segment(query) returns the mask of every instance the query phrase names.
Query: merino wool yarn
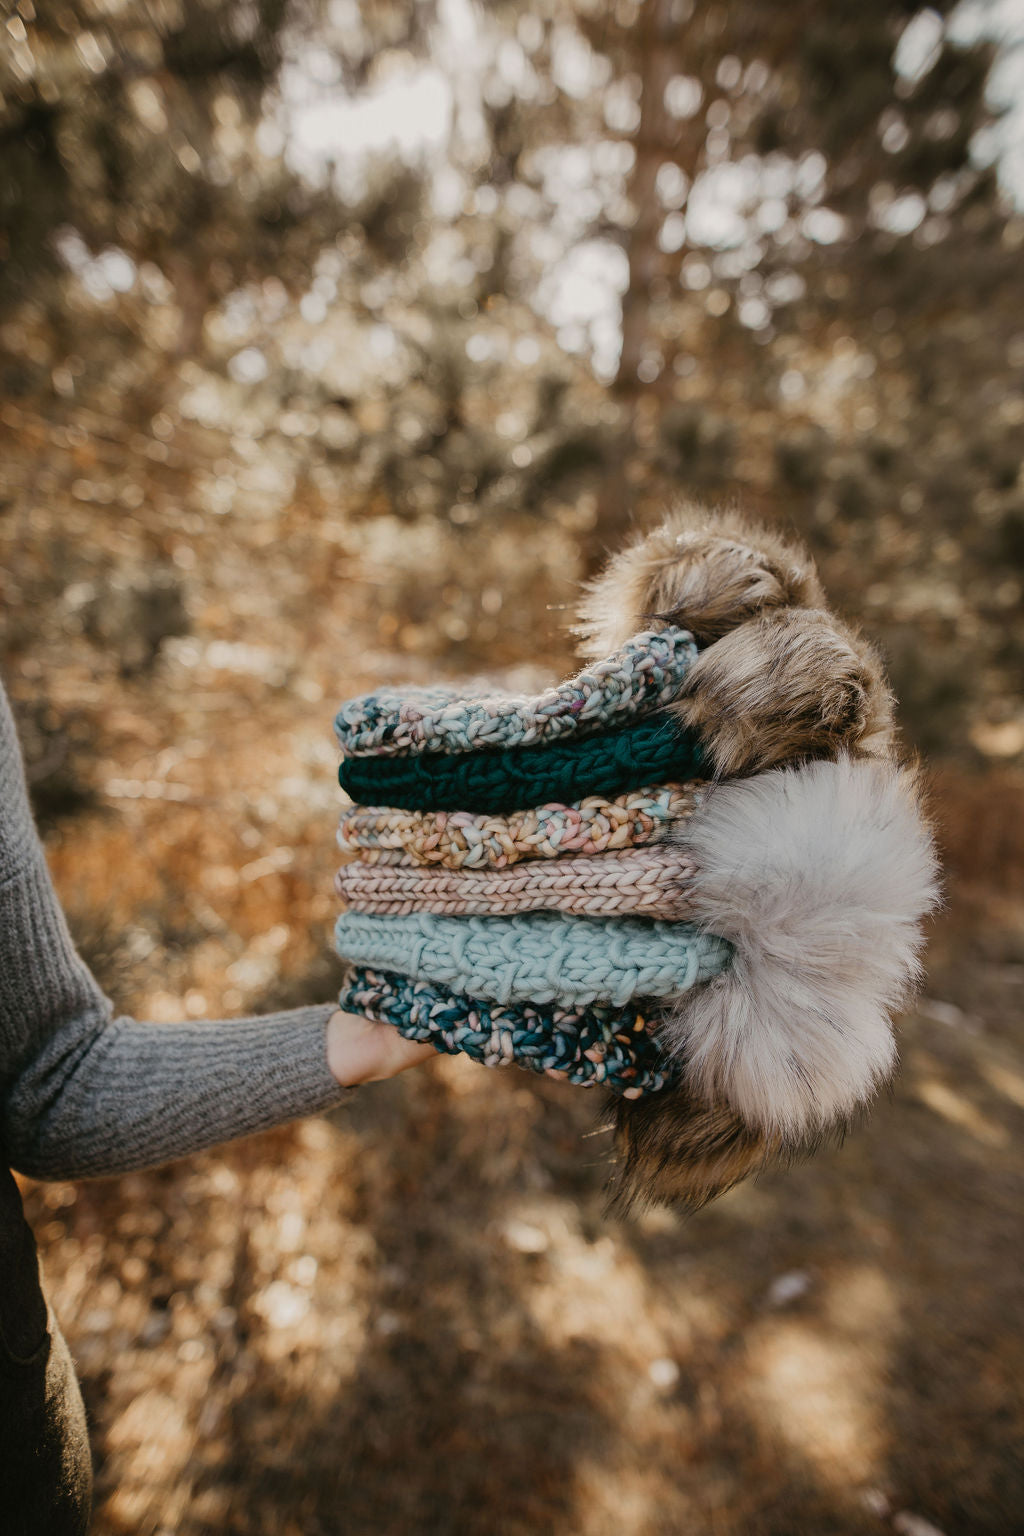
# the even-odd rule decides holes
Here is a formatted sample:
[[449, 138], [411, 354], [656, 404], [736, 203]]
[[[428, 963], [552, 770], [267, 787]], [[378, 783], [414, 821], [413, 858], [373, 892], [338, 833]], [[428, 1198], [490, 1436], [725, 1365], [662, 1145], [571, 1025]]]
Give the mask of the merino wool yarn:
[[713, 935], [702, 933], [689, 924], [664, 922], [635, 917], [597, 918], [541, 912], [505, 917], [449, 917], [420, 912], [403, 916], [380, 916], [350, 911], [339, 916], [334, 930], [338, 952], [353, 964], [401, 973], [448, 987], [459, 993], [500, 1003], [528, 1002], [578, 1006], [598, 1002], [621, 1006], [638, 997], [671, 997], [717, 975], [729, 962], [732, 946]]
[[691, 882], [697, 871], [693, 860], [675, 849], [654, 847], [545, 861], [530, 861], [505, 869], [459, 870], [367, 864], [359, 859], [343, 867], [336, 876], [336, 891], [351, 909], [386, 915], [402, 915], [420, 911], [451, 916], [474, 915], [500, 915], [545, 910], [593, 916], [639, 915], [681, 922], [694, 916]]
[[660, 781], [700, 778], [706, 765], [698, 737], [661, 714], [590, 738], [459, 754], [426, 754], [415, 757], [346, 758], [339, 768], [339, 783], [355, 802], [365, 805], [384, 805], [419, 811], [438, 810], [505, 813], [557, 802], [577, 801], [585, 795], [613, 796]]
[[468, 812], [411, 812], [396, 808], [355, 806], [342, 813], [338, 830], [338, 845], [346, 852], [357, 850], [363, 863], [441, 866], [453, 869], [502, 869], [527, 860], [560, 858], [570, 854], [588, 855], [658, 843], [701, 804], [703, 792], [698, 784], [645, 787], [613, 798], [591, 795], [571, 805], [552, 803], [502, 816]]
[[666, 707], [675, 697], [698, 652], [689, 632], [670, 627], [637, 634], [613, 655], [590, 666], [575, 677], [531, 698], [511, 695], [468, 695], [442, 688], [377, 691], [342, 704], [335, 719], [335, 730], [344, 755], [381, 757], [427, 753], [461, 753], [501, 747], [527, 746], [568, 736], [580, 736], [626, 723], [631, 718]]
[[568, 1008], [530, 1003], [510, 1005], [491, 1004], [457, 995], [445, 988], [391, 973], [357, 968], [340, 993], [341, 1008], [396, 1027], [407, 1039], [429, 1042], [442, 1054], [464, 1053], [486, 1066], [515, 1065], [554, 1076], [579, 1086], [604, 1086], [626, 1099], [661, 1090], [673, 1077], [676, 1067], [663, 1058], [649, 1029], [643, 1006]]

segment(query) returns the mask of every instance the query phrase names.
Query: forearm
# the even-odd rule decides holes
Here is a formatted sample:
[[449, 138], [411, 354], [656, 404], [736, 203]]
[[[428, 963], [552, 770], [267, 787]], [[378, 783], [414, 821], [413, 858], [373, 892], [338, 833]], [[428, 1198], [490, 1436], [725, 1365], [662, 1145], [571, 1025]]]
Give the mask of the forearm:
[[432, 1056], [431, 1046], [405, 1040], [393, 1029], [341, 1011], [329, 1004], [258, 1017], [167, 1025], [118, 1018], [75, 949], [53, 886], [31, 814], [15, 724], [0, 680], [0, 1153], [22, 1172], [44, 1178], [113, 1174], [166, 1161], [327, 1108], [340, 1101], [351, 1087], [392, 1076]]
[[326, 1029], [333, 1005], [220, 1023], [148, 1024], [112, 1017], [111, 1006], [75, 949], [48, 871], [30, 811], [14, 724], [0, 685], [0, 1148], [19, 1170], [45, 1178], [110, 1173], [160, 1162], [330, 1106], [345, 1095], [328, 1064]]
[[0, 1090], [0, 1142], [9, 1161], [23, 1173], [52, 1178], [115, 1173], [168, 1160], [323, 1109], [339, 1101], [344, 1092], [329, 1069], [325, 1036], [333, 1004], [262, 1017], [168, 1025], [112, 1017], [111, 1005], [76, 952], [37, 844], [18, 873], [0, 886], [3, 962], [0, 968], [0, 1021], [5, 1049]]
[[27, 1064], [7, 1092], [3, 1133], [8, 1157], [19, 1171], [40, 1178], [69, 1178], [112, 1174], [161, 1163], [331, 1107], [346, 1095], [328, 1067], [325, 1035], [333, 1004], [258, 1017], [176, 1024], [141, 1023], [128, 1018], [69, 1020]]

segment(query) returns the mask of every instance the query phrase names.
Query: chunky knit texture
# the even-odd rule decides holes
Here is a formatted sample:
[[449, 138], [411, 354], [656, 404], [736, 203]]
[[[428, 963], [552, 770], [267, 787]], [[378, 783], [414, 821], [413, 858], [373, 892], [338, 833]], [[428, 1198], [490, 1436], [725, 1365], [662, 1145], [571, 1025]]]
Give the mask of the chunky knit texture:
[[343, 703], [334, 722], [337, 736], [345, 756], [464, 752], [501, 747], [524, 746], [569, 736], [579, 736], [626, 723], [630, 718], [662, 708], [674, 700], [697, 652], [691, 635], [671, 626], [658, 633], [646, 631], [633, 637], [618, 651], [574, 677], [532, 698], [497, 694], [474, 696], [443, 688], [380, 691]]
[[702, 777], [705, 764], [698, 737], [664, 716], [656, 716], [617, 730], [580, 740], [571, 739], [547, 745], [505, 748], [491, 751], [398, 758], [349, 758], [338, 769], [341, 786], [357, 804], [420, 810], [447, 810], [498, 813], [580, 799], [585, 795], [614, 796], [655, 782]]
[[55, 894], [29, 808], [19, 746], [4, 690], [0, 685], [0, 1143], [15, 1168], [39, 1178], [68, 1178], [114, 1173], [161, 1162], [337, 1104], [346, 1095], [326, 1066], [325, 1030], [332, 1003], [259, 1017], [175, 1024], [145, 1023], [117, 1016], [75, 949]]
[[602, 1085], [625, 1098], [634, 1099], [660, 1090], [672, 1080], [676, 1068], [661, 1056], [642, 1007], [630, 1004], [618, 1009], [602, 1005], [573, 1009], [527, 1003], [505, 1006], [476, 1001], [427, 983], [411, 981], [405, 976], [359, 968], [340, 992], [340, 1007], [395, 1026], [407, 1039], [427, 1042], [446, 1054], [464, 1053], [487, 1067], [512, 1065], [558, 1077], [578, 1086]]
[[700, 933], [692, 926], [635, 918], [587, 918], [544, 912], [508, 917], [445, 917], [422, 913], [383, 917], [347, 911], [338, 918], [335, 931], [338, 952], [353, 964], [394, 971], [446, 986], [464, 995], [505, 1003], [526, 1001], [576, 1006], [599, 1002], [621, 1006], [636, 997], [674, 997], [719, 973], [730, 959], [730, 946], [714, 936]]
[[[411, 762], [417, 723], [391, 734], [406, 756], [381, 762], [383, 737], [361, 737], [371, 761], [344, 766], [340, 782], [362, 806], [344, 815], [338, 841], [363, 857], [339, 876], [339, 891], [359, 905], [337, 924], [341, 952], [387, 973], [363, 973], [346, 1002], [485, 1062], [521, 1055], [533, 1066], [566, 1068], [551, 1009], [625, 1008], [628, 997], [651, 999], [660, 1049], [676, 1071], [668, 1090], [616, 1108], [624, 1200], [670, 1199], [699, 1204], [763, 1167], [787, 1161], [840, 1130], [889, 1073], [893, 1052], [889, 1015], [913, 975], [919, 918], [934, 900], [934, 868], [914, 789], [891, 784], [891, 698], [880, 666], [864, 640], [833, 620], [807, 553], [746, 521], [689, 507], [616, 561], [586, 602], [582, 630], [599, 665], [641, 627], [684, 626], [702, 648], [673, 699], [627, 726], [606, 715], [594, 735], [524, 739], [494, 734], [482, 752], [472, 704], [438, 697], [434, 715], [448, 710], [463, 762], [432, 718], [424, 727], [436, 743]], [[641, 850], [691, 859], [680, 920], [594, 915], [620, 899], [611, 849]], [[680, 781], [691, 775], [707, 783], [692, 796], [701, 813], [685, 819], [661, 808], [646, 823], [604, 814], [607, 802], [660, 780]], [[883, 759], [878, 783], [844, 758], [848, 749]], [[530, 1016], [504, 1033], [492, 1025], [512, 1009]], [[662, 929], [684, 948], [683, 964], [664, 953]], [[804, 763], [778, 785], [765, 766]], [[574, 910], [497, 913], [551, 901]], [[593, 823], [566, 811], [604, 801]], [[577, 880], [577, 864], [610, 866]], [[651, 769], [651, 746], [671, 754]]]
[[505, 870], [460, 870], [372, 865], [359, 859], [343, 867], [336, 876], [336, 891], [351, 909], [378, 914], [402, 915], [418, 911], [444, 915], [500, 915], [545, 910], [596, 917], [632, 914], [677, 921], [694, 918], [691, 883], [696, 871], [695, 862], [679, 849], [645, 848], [551, 861], [529, 861]]
[[569, 854], [590, 855], [660, 842], [702, 802], [703, 792], [697, 784], [647, 787], [611, 799], [592, 795], [572, 805], [551, 804], [502, 816], [465, 812], [412, 812], [388, 807], [354, 807], [341, 814], [337, 841], [344, 852], [358, 851], [364, 863], [439, 866], [455, 869], [503, 869], [525, 860], [561, 858]]

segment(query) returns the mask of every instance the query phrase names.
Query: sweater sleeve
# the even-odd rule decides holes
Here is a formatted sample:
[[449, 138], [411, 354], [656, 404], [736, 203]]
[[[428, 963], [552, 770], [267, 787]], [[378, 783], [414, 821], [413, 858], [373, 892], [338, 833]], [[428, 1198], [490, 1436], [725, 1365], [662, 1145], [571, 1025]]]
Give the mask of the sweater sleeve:
[[167, 1025], [118, 1017], [74, 947], [49, 874], [29, 806], [21, 754], [7, 698], [0, 683], [0, 1144], [13, 1167], [36, 1178], [70, 1178], [117, 1173], [157, 1164], [330, 1107], [348, 1095], [327, 1068], [325, 1032], [334, 1003], [263, 1016]]

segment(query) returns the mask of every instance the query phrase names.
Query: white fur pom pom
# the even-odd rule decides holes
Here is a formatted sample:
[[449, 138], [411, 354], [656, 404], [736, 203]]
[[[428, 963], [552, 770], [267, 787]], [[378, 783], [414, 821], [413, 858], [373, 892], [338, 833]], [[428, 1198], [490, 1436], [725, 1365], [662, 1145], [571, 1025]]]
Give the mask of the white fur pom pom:
[[854, 1112], [892, 1072], [897, 1056], [889, 1017], [918, 977], [919, 922], [938, 901], [938, 866], [930, 835], [919, 814], [913, 774], [884, 761], [843, 758], [776, 770], [718, 787], [679, 839], [701, 868], [694, 888], [701, 926], [733, 942], [734, 961], [720, 976], [677, 999], [661, 1033], [665, 1046], [684, 1060], [689, 1083], [705, 1097], [722, 1096], [750, 1126], [794, 1140], [828, 1129]]

